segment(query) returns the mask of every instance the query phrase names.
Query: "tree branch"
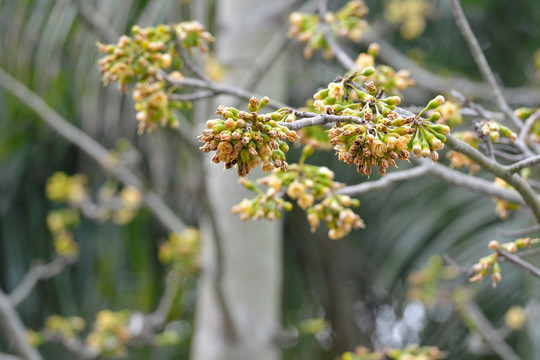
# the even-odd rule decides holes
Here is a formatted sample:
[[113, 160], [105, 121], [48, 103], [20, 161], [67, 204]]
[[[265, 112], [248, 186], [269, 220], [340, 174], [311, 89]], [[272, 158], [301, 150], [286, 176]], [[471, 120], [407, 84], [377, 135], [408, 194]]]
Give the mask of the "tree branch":
[[469, 24], [460, 5], [459, 0], [449, 0], [451, 4], [456, 21], [458, 27], [465, 39], [470, 49], [472, 55], [483, 77], [490, 86], [495, 97], [496, 102], [501, 110], [505, 113], [518, 129], [522, 128], [523, 124], [521, 120], [516, 117], [505, 99], [493, 73]]
[[519, 360], [520, 358], [508, 344], [504, 340], [504, 339], [493, 326], [476, 303], [469, 301], [464, 305], [463, 310], [466, 316], [474, 323], [475, 327], [482, 336], [495, 352], [504, 360]]
[[18, 285], [8, 296], [13, 307], [17, 307], [28, 295], [37, 283], [38, 281], [48, 279], [59, 273], [67, 266], [76, 262], [78, 257], [73, 257], [57, 256], [54, 260], [47, 264], [36, 264], [32, 266]]
[[[169, 76], [164, 71], [160, 71], [160, 75], [171, 85], [179, 87], [195, 87], [210, 90], [224, 94], [232, 95], [244, 100], [249, 101], [254, 96], [260, 99], [264, 96], [252, 94], [251, 92], [234, 86], [224, 84], [220, 84], [213, 82], [209, 82], [198, 79], [185, 77], [181, 79], [173, 79]], [[269, 107], [277, 109], [288, 107], [288, 105], [271, 99], [268, 104]]]
[[538, 197], [527, 183], [518, 175], [509, 173], [507, 168], [489, 159], [480, 153], [480, 152], [469, 145], [457, 139], [452, 135], [448, 133], [446, 143], [451, 149], [459, 152], [467, 156], [487, 171], [501, 178], [514, 187], [514, 188], [521, 196], [525, 202], [530, 208], [538, 223], [540, 223], [540, 201]]
[[533, 275], [539, 279], [540, 279], [540, 269], [537, 268], [531, 264], [522, 259], [518, 256], [510, 253], [501, 249], [498, 249], [497, 252], [500, 257], [505, 259], [505, 260], [514, 264], [528, 271]]
[[537, 156], [530, 157], [522, 160], [513, 164], [509, 165], [505, 167], [507, 172], [510, 173], [514, 173], [520, 171], [521, 169], [529, 167], [540, 163], [540, 155], [535, 155]]
[[21, 320], [6, 294], [0, 289], [0, 327], [7, 336], [11, 335], [13, 341], [13, 345], [15, 353], [25, 360], [41, 360], [42, 358], [37, 349], [28, 342], [25, 328]]
[[327, 43], [330, 48], [338, 61], [347, 71], [350, 70], [356, 69], [357, 67], [354, 61], [350, 56], [346, 54], [342, 47], [339, 46], [334, 37], [328, 24], [326, 23], [325, 16], [327, 12], [327, 0], [321, 0], [319, 4], [319, 10], [318, 10], [320, 25], [323, 31], [324, 36]]
[[405, 181], [419, 177], [429, 172], [429, 165], [426, 163], [406, 170], [393, 172], [386, 175], [378, 180], [374, 181], [365, 182], [357, 185], [347, 186], [336, 191], [337, 193], [347, 195], [354, 196], [373, 191], [382, 190], [397, 182]]
[[40, 116], [43, 121], [65, 139], [72, 143], [101, 165], [103, 169], [118, 180], [126, 185], [134, 186], [142, 193], [144, 202], [158, 220], [171, 232], [180, 231], [185, 228], [185, 225], [163, 201], [158, 195], [144, 187], [143, 183], [131, 170], [120, 164], [111, 164], [109, 151], [102, 146], [87, 134], [70, 123], [62, 117], [45, 103], [43, 99], [20, 82], [0, 68], [0, 86], [4, 88], [15, 96], [24, 104], [30, 108]]
[[467, 188], [475, 192], [484, 194], [489, 196], [493, 196], [512, 202], [512, 203], [525, 204], [524, 200], [514, 191], [494, 186], [492, 182], [483, 179], [468, 175], [435, 162], [429, 167], [428, 172], [446, 182]]

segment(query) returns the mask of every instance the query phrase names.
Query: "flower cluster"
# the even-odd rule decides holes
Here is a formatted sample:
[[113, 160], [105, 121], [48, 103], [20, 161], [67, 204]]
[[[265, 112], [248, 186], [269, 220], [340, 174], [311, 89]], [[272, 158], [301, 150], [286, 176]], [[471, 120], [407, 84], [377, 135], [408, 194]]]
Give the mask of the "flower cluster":
[[93, 326], [93, 330], [87, 337], [86, 342], [88, 347], [99, 354], [106, 356], [122, 356], [126, 354], [126, 345], [131, 336], [128, 330], [128, 323], [130, 316], [130, 311], [124, 310], [115, 312], [108, 310], [102, 310], [97, 314], [95, 322]]
[[[278, 168], [285, 170], [289, 167], [284, 154], [290, 149], [285, 140], [294, 141], [297, 137], [297, 133], [277, 123], [292, 116], [285, 111], [263, 114], [256, 113], [267, 104], [269, 99], [265, 97], [259, 101], [255, 98], [251, 98], [249, 105], [250, 113], [231, 107], [219, 106], [216, 113], [224, 119], [216, 119], [207, 121], [206, 128], [199, 137], [201, 142], [205, 143], [201, 150], [205, 152], [216, 151], [212, 159], [214, 163], [224, 162], [227, 170], [237, 165], [239, 176], [245, 176], [254, 168], [260, 165], [265, 172]], [[291, 117], [290, 121], [295, 120]]]
[[[52, 200], [58, 202], [67, 202], [73, 209], [68, 211], [80, 210], [88, 217], [102, 221], [105, 221], [111, 217], [116, 224], [123, 225], [132, 221], [140, 207], [142, 202], [142, 195], [137, 188], [130, 186], [123, 187], [121, 191], [118, 191], [116, 182], [106, 182], [99, 191], [98, 199], [98, 203], [93, 203], [87, 185], [87, 180], [86, 176], [78, 174], [71, 176], [61, 172], [57, 172], [47, 181], [46, 190], [47, 197]], [[53, 227], [49, 226], [54, 235], [61, 231], [60, 222], [57, 216], [53, 216], [54, 222]]]
[[[280, 181], [273, 174], [258, 181], [260, 182], [266, 182], [267, 186], [270, 183], [276, 187], [270, 187], [267, 192], [263, 192], [256, 184], [244, 178], [240, 178], [240, 183], [246, 187], [246, 189], [257, 192], [257, 197], [250, 199], [244, 199], [238, 204], [232, 207], [232, 214], [240, 214], [241, 221], [245, 221], [249, 219], [260, 219], [264, 218], [271, 221], [281, 218], [283, 211], [288, 211], [292, 210], [292, 203], [284, 200], [281, 196], [277, 196], [278, 194], [276, 188], [281, 188]], [[281, 170], [277, 170], [273, 173], [281, 173]]]
[[58, 202], [66, 202], [74, 205], [79, 204], [88, 199], [89, 196], [86, 187], [88, 181], [86, 176], [78, 174], [73, 176], [70, 176], [62, 172], [56, 172], [47, 180], [46, 189], [46, 195], [50, 200]]
[[368, 76], [376, 71], [370, 67], [348, 77], [329, 84], [327, 88], [320, 91], [314, 95], [314, 106], [317, 112], [352, 117], [353, 123], [337, 123], [329, 132], [331, 143], [337, 151], [339, 159], [350, 165], [355, 165], [359, 173], [363, 175], [370, 175], [374, 166], [378, 166], [378, 170], [381, 175], [385, 175], [388, 167], [396, 167], [396, 159], [405, 160], [409, 159], [411, 151], [416, 157], [430, 157], [435, 162], [438, 158], [438, 150], [442, 149], [446, 140], [446, 135], [450, 130], [448, 126], [434, 123], [441, 118], [440, 113], [434, 111], [428, 119], [419, 118], [423, 113], [436, 108], [444, 103], [444, 97], [438, 96], [429, 102], [427, 106], [415, 117], [404, 118], [394, 111], [396, 106], [400, 104], [401, 98], [397, 96], [382, 98], [382, 91], [379, 91], [373, 82], [367, 82], [365, 92], [356, 85], [355, 79], [359, 76]]
[[305, 159], [314, 152], [314, 147], [306, 146], [299, 164], [292, 164], [287, 171], [275, 170], [272, 174], [258, 180], [259, 184], [267, 186], [266, 192], [262, 191], [256, 184], [245, 179], [241, 179], [241, 183], [249, 190], [256, 192], [257, 196], [252, 199], [245, 199], [233, 207], [233, 213], [240, 213], [241, 220], [266, 218], [270, 220], [281, 218], [283, 210], [289, 211], [293, 208], [291, 203], [282, 199], [285, 194], [291, 199], [296, 201], [298, 206], [307, 211], [307, 217], [312, 231], [316, 230], [322, 220], [326, 221], [329, 228], [329, 238], [338, 239], [346, 235], [353, 229], [365, 227], [359, 216], [349, 208], [359, 206], [359, 201], [348, 196], [334, 193], [344, 185], [334, 181], [334, 174], [329, 168], [304, 164]]
[[[289, 19], [291, 26], [288, 33], [291, 38], [295, 38], [302, 42], [306, 43], [304, 50], [304, 56], [309, 59], [315, 50], [323, 50], [324, 57], [331, 58], [333, 54], [325, 39], [324, 32], [321, 26], [320, 19], [317, 14], [307, 14], [295, 12], [290, 15]], [[362, 18], [368, 13], [368, 9], [362, 0], [349, 1], [343, 8], [334, 13], [327, 13], [324, 21], [329, 25], [331, 30], [334, 35], [347, 38], [358, 43], [367, 27], [367, 22]]]
[[190, 274], [194, 273], [199, 269], [200, 246], [200, 232], [195, 228], [188, 228], [179, 233], [171, 233], [167, 242], [163, 243], [160, 247], [158, 256], [160, 261], [164, 264], [169, 265], [174, 263], [179, 265], [179, 269]]
[[[122, 35], [116, 44], [98, 44], [98, 50], [106, 55], [98, 61], [104, 84], [111, 82], [118, 82], [122, 91], [127, 91], [127, 86], [135, 82], [136, 84], [133, 94], [140, 132], [154, 130], [158, 124], [178, 127], [178, 120], [174, 117], [173, 109], [177, 107], [189, 106], [180, 102], [169, 101], [165, 81], [158, 78], [158, 71], [172, 68], [179, 69], [182, 65], [178, 55], [176, 46], [180, 46], [191, 52], [197, 47], [202, 53], [208, 51], [208, 43], [214, 39], [200, 23], [192, 21], [171, 25], [162, 25], [144, 28], [135, 25], [131, 31], [132, 36]], [[172, 71], [171, 77], [181, 79], [182, 75], [177, 71]]]
[[69, 229], [77, 226], [80, 221], [78, 212], [71, 209], [63, 209], [49, 212], [46, 221], [49, 229], [53, 235], [55, 251], [61, 256], [70, 257], [76, 257], [78, 253], [78, 246], [74, 239], [74, 235]]
[[69, 339], [73, 338], [81, 331], [86, 327], [86, 323], [84, 319], [80, 317], [75, 316], [69, 317], [64, 317], [57, 315], [52, 315], [47, 318], [45, 325], [45, 329], [53, 333], [58, 333], [64, 338]]
[[417, 38], [423, 33], [427, 23], [426, 19], [435, 16], [435, 9], [432, 3], [427, 0], [390, 0], [385, 8], [384, 14], [389, 23], [394, 24], [401, 24], [400, 31], [401, 36], [405, 39], [410, 40]]
[[501, 244], [495, 240], [490, 241], [488, 245], [489, 248], [495, 252], [487, 256], [480, 258], [478, 262], [472, 266], [475, 273], [469, 280], [472, 282], [478, 282], [482, 280], [491, 273], [491, 277], [494, 288], [501, 279], [501, 272], [498, 260], [499, 256], [498, 251], [504, 250], [510, 253], [516, 253], [520, 249], [527, 248], [534, 244], [540, 243], [540, 238], [532, 239], [528, 237], [525, 238], [521, 238], [514, 241]]
[[509, 128], [493, 121], [484, 120], [478, 124], [479, 130], [483, 136], [489, 137], [493, 142], [497, 142], [500, 136], [508, 138], [513, 142], [517, 140], [518, 136]]
[[342, 355], [341, 360], [381, 360], [385, 359], [394, 360], [432, 360], [443, 359], [447, 357], [447, 353], [444, 352], [433, 346], [427, 346], [423, 347], [413, 344], [403, 348], [405, 349], [389, 348], [373, 352], [369, 349], [365, 347], [357, 347], [354, 352], [347, 352]]
[[[493, 200], [496, 205], [495, 211], [502, 220], [508, 218], [510, 211], [516, 211], [520, 209], [520, 204], [509, 202], [511, 201], [505, 200], [494, 196]], [[496, 178], [494, 181], [494, 187], [505, 188], [513, 191], [513, 187], [500, 178]]]
[[360, 69], [364, 69], [371, 66], [375, 66], [375, 71], [374, 73], [368, 76], [361, 76], [358, 78], [361, 83], [373, 82], [377, 88], [384, 89], [386, 94], [393, 95], [399, 95], [400, 92], [409, 87], [414, 86], [415, 82], [410, 77], [410, 73], [405, 70], [396, 71], [391, 67], [387, 65], [375, 65], [375, 59], [379, 51], [379, 45], [373, 42], [368, 48], [367, 53], [360, 53], [355, 62], [356, 66]]
[[365, 228], [365, 225], [361, 218], [350, 209], [350, 207], [357, 207], [361, 204], [358, 199], [351, 199], [349, 195], [333, 194], [326, 197], [319, 203], [308, 209], [308, 219], [312, 232], [319, 226], [321, 220], [325, 221], [329, 229], [328, 235], [330, 239], [334, 240], [339, 239], [347, 235], [353, 229]]

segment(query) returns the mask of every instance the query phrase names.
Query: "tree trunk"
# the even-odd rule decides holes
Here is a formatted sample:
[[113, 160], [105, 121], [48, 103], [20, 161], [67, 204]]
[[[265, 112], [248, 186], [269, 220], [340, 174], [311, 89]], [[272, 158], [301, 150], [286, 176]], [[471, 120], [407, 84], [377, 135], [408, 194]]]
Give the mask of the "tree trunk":
[[[231, 214], [231, 207], [246, 197], [253, 197], [238, 182], [238, 176], [235, 169], [223, 171], [222, 166], [211, 163], [210, 157], [205, 157], [205, 180], [212, 208], [217, 219], [222, 265], [218, 265], [220, 255], [210, 231], [204, 231], [203, 248], [203, 273], [199, 280], [194, 339], [192, 345], [192, 360], [229, 359], [233, 360], [254, 358], [264, 360], [273, 360], [280, 358], [280, 350], [274, 339], [280, 328], [282, 276], [282, 264], [281, 223], [263, 220], [243, 222]], [[216, 56], [227, 69], [226, 83], [237, 84], [245, 74], [276, 32], [282, 30], [272, 19], [264, 18], [278, 3], [259, 0], [223, 0], [218, 2]], [[285, 79], [284, 62], [278, 61], [262, 80], [265, 95], [278, 100], [284, 100]], [[221, 97], [206, 114], [205, 120], [215, 117], [214, 112], [218, 104], [232, 105], [238, 102], [234, 99]], [[216, 286], [221, 287], [226, 308], [232, 321], [228, 325]], [[262, 174], [260, 170], [250, 174], [251, 181]], [[241, 108], [247, 110], [247, 103], [242, 103]], [[215, 283], [216, 271], [219, 284]]]

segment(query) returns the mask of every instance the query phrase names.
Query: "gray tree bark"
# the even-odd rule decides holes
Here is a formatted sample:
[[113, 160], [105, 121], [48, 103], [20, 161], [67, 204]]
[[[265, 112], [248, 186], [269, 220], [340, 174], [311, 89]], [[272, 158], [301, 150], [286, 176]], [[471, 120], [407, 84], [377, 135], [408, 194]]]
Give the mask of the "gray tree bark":
[[[205, 157], [205, 183], [209, 192], [210, 202], [217, 219], [222, 256], [221, 270], [217, 269], [215, 243], [208, 228], [204, 229], [203, 250], [203, 273], [199, 281], [194, 336], [191, 359], [196, 360], [233, 359], [247, 359], [274, 360], [280, 358], [280, 350], [275, 339], [280, 328], [282, 277], [282, 264], [281, 223], [263, 220], [243, 222], [231, 214], [231, 207], [245, 197], [254, 196], [239, 185], [236, 170], [222, 171], [222, 165], [211, 164], [210, 157]], [[267, 16], [278, 3], [259, 0], [222, 0], [217, 3], [216, 54], [219, 60], [227, 69], [226, 83], [236, 84], [250, 69], [255, 59], [277, 31], [282, 31], [281, 26]], [[284, 100], [285, 78], [284, 63], [281, 59], [262, 79], [260, 93], [279, 100]], [[223, 308], [220, 304], [215, 282], [216, 271], [222, 271], [218, 275], [226, 306], [231, 318], [233, 330], [224, 321]], [[214, 112], [218, 104], [231, 105], [236, 103], [235, 99], [221, 97], [206, 113], [207, 119], [215, 117]], [[252, 181], [263, 173], [257, 172], [248, 174]], [[247, 103], [242, 105], [242, 109], [247, 109]]]

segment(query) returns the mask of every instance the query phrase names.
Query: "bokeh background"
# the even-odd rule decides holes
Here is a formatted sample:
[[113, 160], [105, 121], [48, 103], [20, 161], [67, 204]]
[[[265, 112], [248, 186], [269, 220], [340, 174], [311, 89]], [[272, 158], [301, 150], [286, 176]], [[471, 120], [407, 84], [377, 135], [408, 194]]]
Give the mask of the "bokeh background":
[[[408, 298], [410, 273], [427, 265], [432, 255], [447, 253], [459, 264], [469, 265], [485, 254], [496, 228], [514, 229], [530, 224], [527, 213], [516, 213], [503, 223], [495, 213], [493, 200], [430, 178], [421, 178], [398, 184], [386, 190], [363, 195], [358, 212], [368, 226], [338, 241], [329, 241], [324, 230], [311, 234], [304, 213], [296, 208], [280, 223], [281, 249], [281, 326], [295, 335], [280, 344], [282, 359], [331, 359], [359, 345], [375, 348], [420, 343], [449, 351], [451, 359], [496, 359], [487, 349], [474, 350], [475, 334], [449, 301], [430, 307]], [[203, 210], [199, 198], [198, 162], [177, 136], [163, 129], [150, 135], [137, 136], [132, 99], [111, 86], [103, 88], [97, 66], [96, 41], [105, 41], [82, 20], [73, 2], [58, 0], [4, 0], [0, 2], [0, 66], [37, 93], [60, 114], [108, 148], [117, 148], [120, 137], [131, 144], [134, 161], [150, 187], [165, 198], [186, 223], [196, 226]], [[27, 327], [38, 330], [50, 314], [79, 315], [91, 323], [97, 311], [105, 308], [153, 311], [164, 289], [164, 268], [157, 259], [158, 246], [169, 235], [144, 208], [128, 226], [85, 219], [75, 233], [80, 249], [79, 261], [52, 279], [41, 282], [17, 309]], [[0, 286], [8, 292], [15, 287], [36, 259], [51, 260], [53, 253], [52, 238], [45, 221], [48, 212], [59, 206], [45, 197], [45, 182], [56, 171], [87, 174], [91, 188], [97, 189], [108, 179], [101, 169], [73, 145], [65, 141], [40, 121], [38, 116], [0, 88]], [[376, 33], [413, 61], [443, 78], [465, 77], [480, 82], [481, 77], [454, 22], [448, 1], [408, 0], [365, 1], [370, 9], [368, 18]], [[537, 1], [469, 0], [461, 2], [494, 72], [507, 87], [539, 87], [539, 77], [535, 62], [540, 46], [540, 6]], [[127, 33], [133, 24], [146, 26], [197, 19], [216, 35], [218, 44], [223, 27], [218, 22], [221, 11], [235, 1], [101, 0], [89, 1], [118, 34]], [[317, 54], [309, 61], [302, 57], [302, 45], [292, 40], [281, 54], [274, 70], [285, 75], [281, 100], [297, 107], [344, 70], [334, 61], [327, 61]], [[538, 300], [539, 282], [520, 271], [505, 265], [503, 280], [495, 290], [489, 282], [469, 286], [477, 303], [496, 328], [505, 325], [504, 315], [512, 305], [534, 307]], [[189, 359], [197, 295], [197, 279], [183, 282], [171, 315], [181, 339], [179, 345], [158, 349], [146, 347], [129, 352], [129, 359]], [[286, 1], [274, 6], [272, 2], [252, 2], [248, 7], [261, 17], [245, 25], [247, 31], [259, 22], [273, 24], [277, 35], [286, 33], [288, 13], [305, 4], [300, 1]], [[539, 353], [540, 322], [532, 320], [508, 336], [507, 341], [523, 358], [534, 359]], [[350, 184], [368, 181], [329, 153], [317, 153], [310, 161], [334, 169], [338, 180]], [[405, 93], [406, 105], [419, 105], [435, 93], [421, 84]], [[184, 114], [187, 121], [195, 125], [214, 116], [208, 105]], [[49, 344], [40, 347], [45, 359], [70, 359], [61, 345]], [[302, 334], [307, 319], [323, 318], [327, 325], [313, 335]], [[366, 50], [366, 44], [345, 44], [350, 55]], [[513, 105], [532, 104], [540, 99], [513, 98]], [[0, 349], [10, 351], [9, 336], [0, 335]], [[293, 148], [290, 155], [291, 162], [300, 157], [300, 149]], [[339, 8], [346, 1], [332, 1], [329, 9]], [[488, 89], [480, 101], [490, 107]], [[241, 52], [246, 43], [236, 42], [236, 51]], [[248, 68], [254, 59], [242, 59]], [[262, 80], [259, 89], [264, 89], [268, 78]], [[464, 276], [455, 282], [466, 285]]]

